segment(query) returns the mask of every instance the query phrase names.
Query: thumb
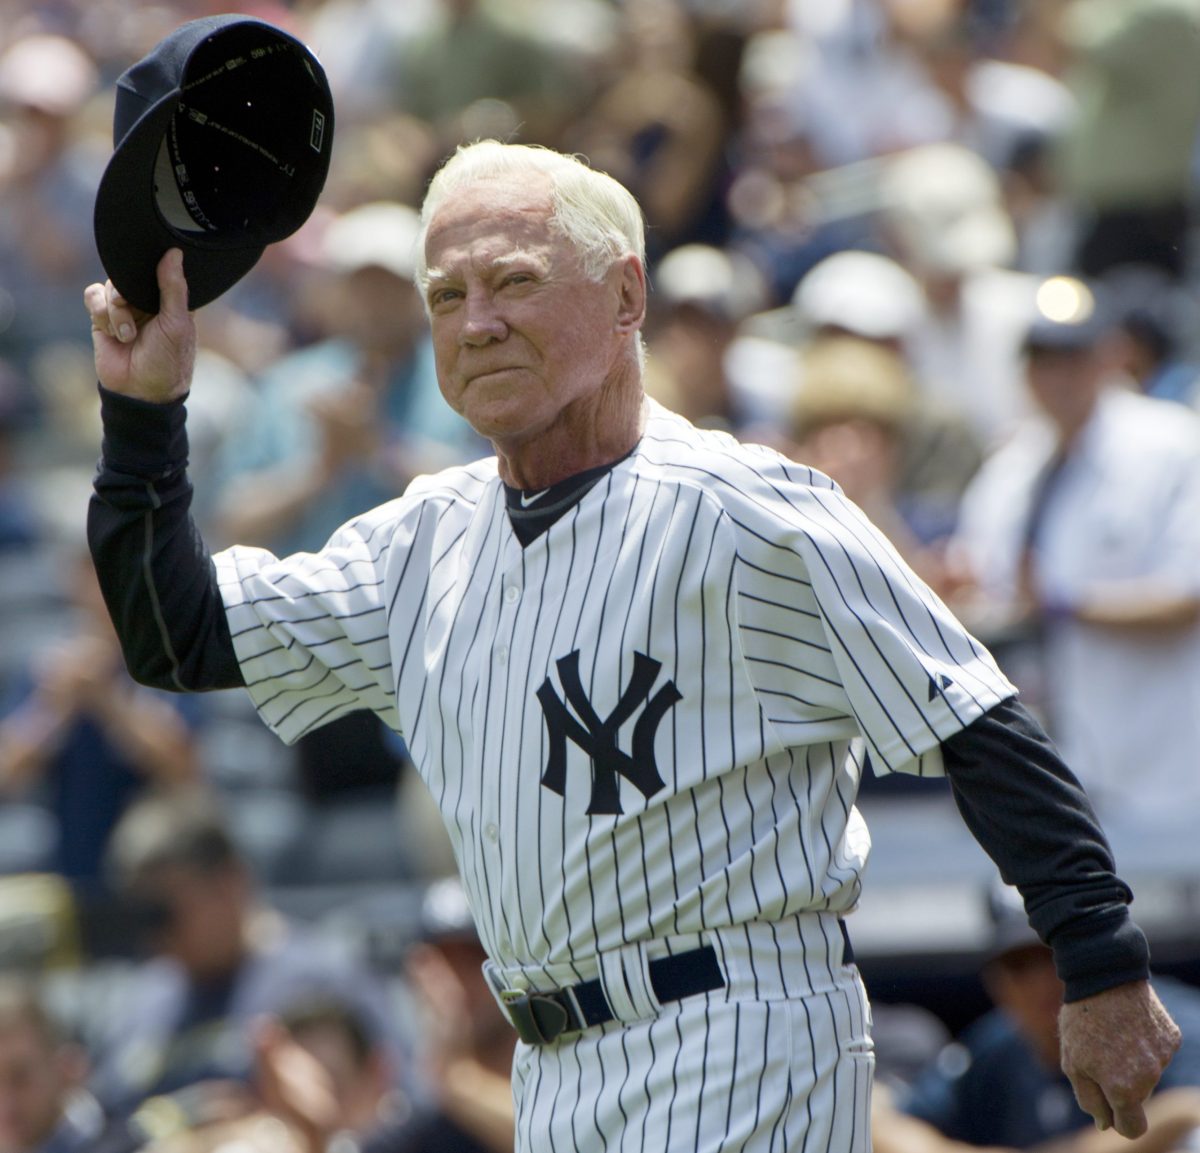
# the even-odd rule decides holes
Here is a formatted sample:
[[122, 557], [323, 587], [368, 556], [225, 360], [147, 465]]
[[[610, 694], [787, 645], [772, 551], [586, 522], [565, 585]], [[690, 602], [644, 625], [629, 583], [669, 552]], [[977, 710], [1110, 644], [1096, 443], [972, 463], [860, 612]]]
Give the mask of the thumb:
[[1148, 1128], [1148, 1120], [1143, 1107], [1139, 1105], [1133, 1105], [1128, 1107], [1118, 1107], [1114, 1109], [1113, 1118], [1113, 1128], [1122, 1136], [1128, 1139], [1133, 1139], [1144, 1134]]
[[183, 265], [183, 251], [178, 248], [170, 248], [161, 258], [156, 269], [157, 281], [160, 293], [160, 315], [167, 317], [181, 317], [188, 312], [188, 288]]

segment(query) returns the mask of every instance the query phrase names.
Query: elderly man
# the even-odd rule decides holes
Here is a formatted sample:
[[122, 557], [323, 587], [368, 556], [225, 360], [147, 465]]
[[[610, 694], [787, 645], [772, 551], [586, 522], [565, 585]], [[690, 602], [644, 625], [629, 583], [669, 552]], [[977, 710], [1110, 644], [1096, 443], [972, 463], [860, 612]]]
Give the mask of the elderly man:
[[422, 212], [416, 276], [429, 312], [442, 395], [495, 447], [495, 457], [415, 481], [402, 496], [347, 523], [319, 554], [279, 559], [260, 549], [234, 548], [210, 557], [189, 523], [184, 412], [195, 338], [179, 252], [160, 261], [161, 312], [136, 316], [110, 284], [88, 287], [106, 437], [90, 529], [94, 554], [131, 667], [144, 679], [186, 690], [245, 684], [268, 725], [289, 741], [352, 708], [370, 707], [402, 734], [448, 825], [498, 997], [521, 1037], [514, 1064], [518, 1147], [588, 1149], [630, 1144], [674, 1150], [866, 1149], [872, 1060], [867, 1003], [842, 920], [858, 897], [869, 840], [853, 802], [862, 770], [949, 773], [972, 830], [1020, 890], [1064, 977], [1063, 1061], [1096, 1121], [1132, 1135], [1145, 1126], [1142, 1105], [1179, 1038], [1147, 980], [1147, 949], [1086, 798], [983, 651], [828, 479], [767, 450], [697, 429], [644, 398], [640, 334], [647, 298], [641, 211], [613, 180], [551, 150], [484, 142], [461, 149], [433, 179]]

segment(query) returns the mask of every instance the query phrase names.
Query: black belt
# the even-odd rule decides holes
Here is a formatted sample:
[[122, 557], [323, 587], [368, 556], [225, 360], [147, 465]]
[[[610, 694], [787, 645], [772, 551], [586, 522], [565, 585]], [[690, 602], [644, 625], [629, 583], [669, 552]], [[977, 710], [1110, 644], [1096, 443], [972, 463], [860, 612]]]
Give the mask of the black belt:
[[[565, 1034], [604, 1024], [616, 1018], [598, 977], [570, 987], [546, 992], [498, 990], [498, 999], [522, 1041], [532, 1045], [550, 1043]], [[650, 960], [648, 966], [650, 986], [659, 1002], [666, 1003], [725, 987], [725, 981], [712, 946], [706, 945], [689, 951]]]
[[[547, 1044], [566, 1034], [607, 1023], [617, 1017], [608, 1001], [599, 978], [594, 978], [570, 987], [544, 992], [505, 989], [497, 991], [498, 1000], [522, 1041], [531, 1044]], [[689, 951], [649, 960], [648, 967], [650, 985], [660, 1004], [723, 988], [726, 984], [713, 946], [707, 945]], [[843, 964], [853, 964], [853, 952], [844, 922], [839, 919], [838, 923], [843, 940]]]

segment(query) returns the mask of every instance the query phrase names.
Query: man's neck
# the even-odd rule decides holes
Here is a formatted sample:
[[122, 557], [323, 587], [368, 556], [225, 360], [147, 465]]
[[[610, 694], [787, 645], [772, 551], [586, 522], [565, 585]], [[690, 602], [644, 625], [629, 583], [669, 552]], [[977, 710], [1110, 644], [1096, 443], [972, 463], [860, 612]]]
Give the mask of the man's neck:
[[633, 449], [642, 434], [644, 395], [639, 386], [638, 391], [596, 397], [595, 403], [565, 411], [553, 426], [534, 437], [513, 445], [495, 444], [500, 478], [510, 487], [530, 492], [548, 488], [569, 477], [610, 464], [623, 458]]

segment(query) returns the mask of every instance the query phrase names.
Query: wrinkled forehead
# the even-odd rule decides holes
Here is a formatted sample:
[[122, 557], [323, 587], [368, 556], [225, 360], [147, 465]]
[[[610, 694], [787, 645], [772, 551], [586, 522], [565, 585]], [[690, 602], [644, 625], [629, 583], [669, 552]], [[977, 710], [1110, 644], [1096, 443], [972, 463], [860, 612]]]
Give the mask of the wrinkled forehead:
[[481, 179], [453, 192], [433, 213], [425, 238], [425, 254], [431, 274], [445, 263], [466, 257], [494, 258], [519, 250], [544, 251], [571, 246], [555, 219], [555, 207], [549, 178], [535, 172], [527, 179], [504, 177]]

